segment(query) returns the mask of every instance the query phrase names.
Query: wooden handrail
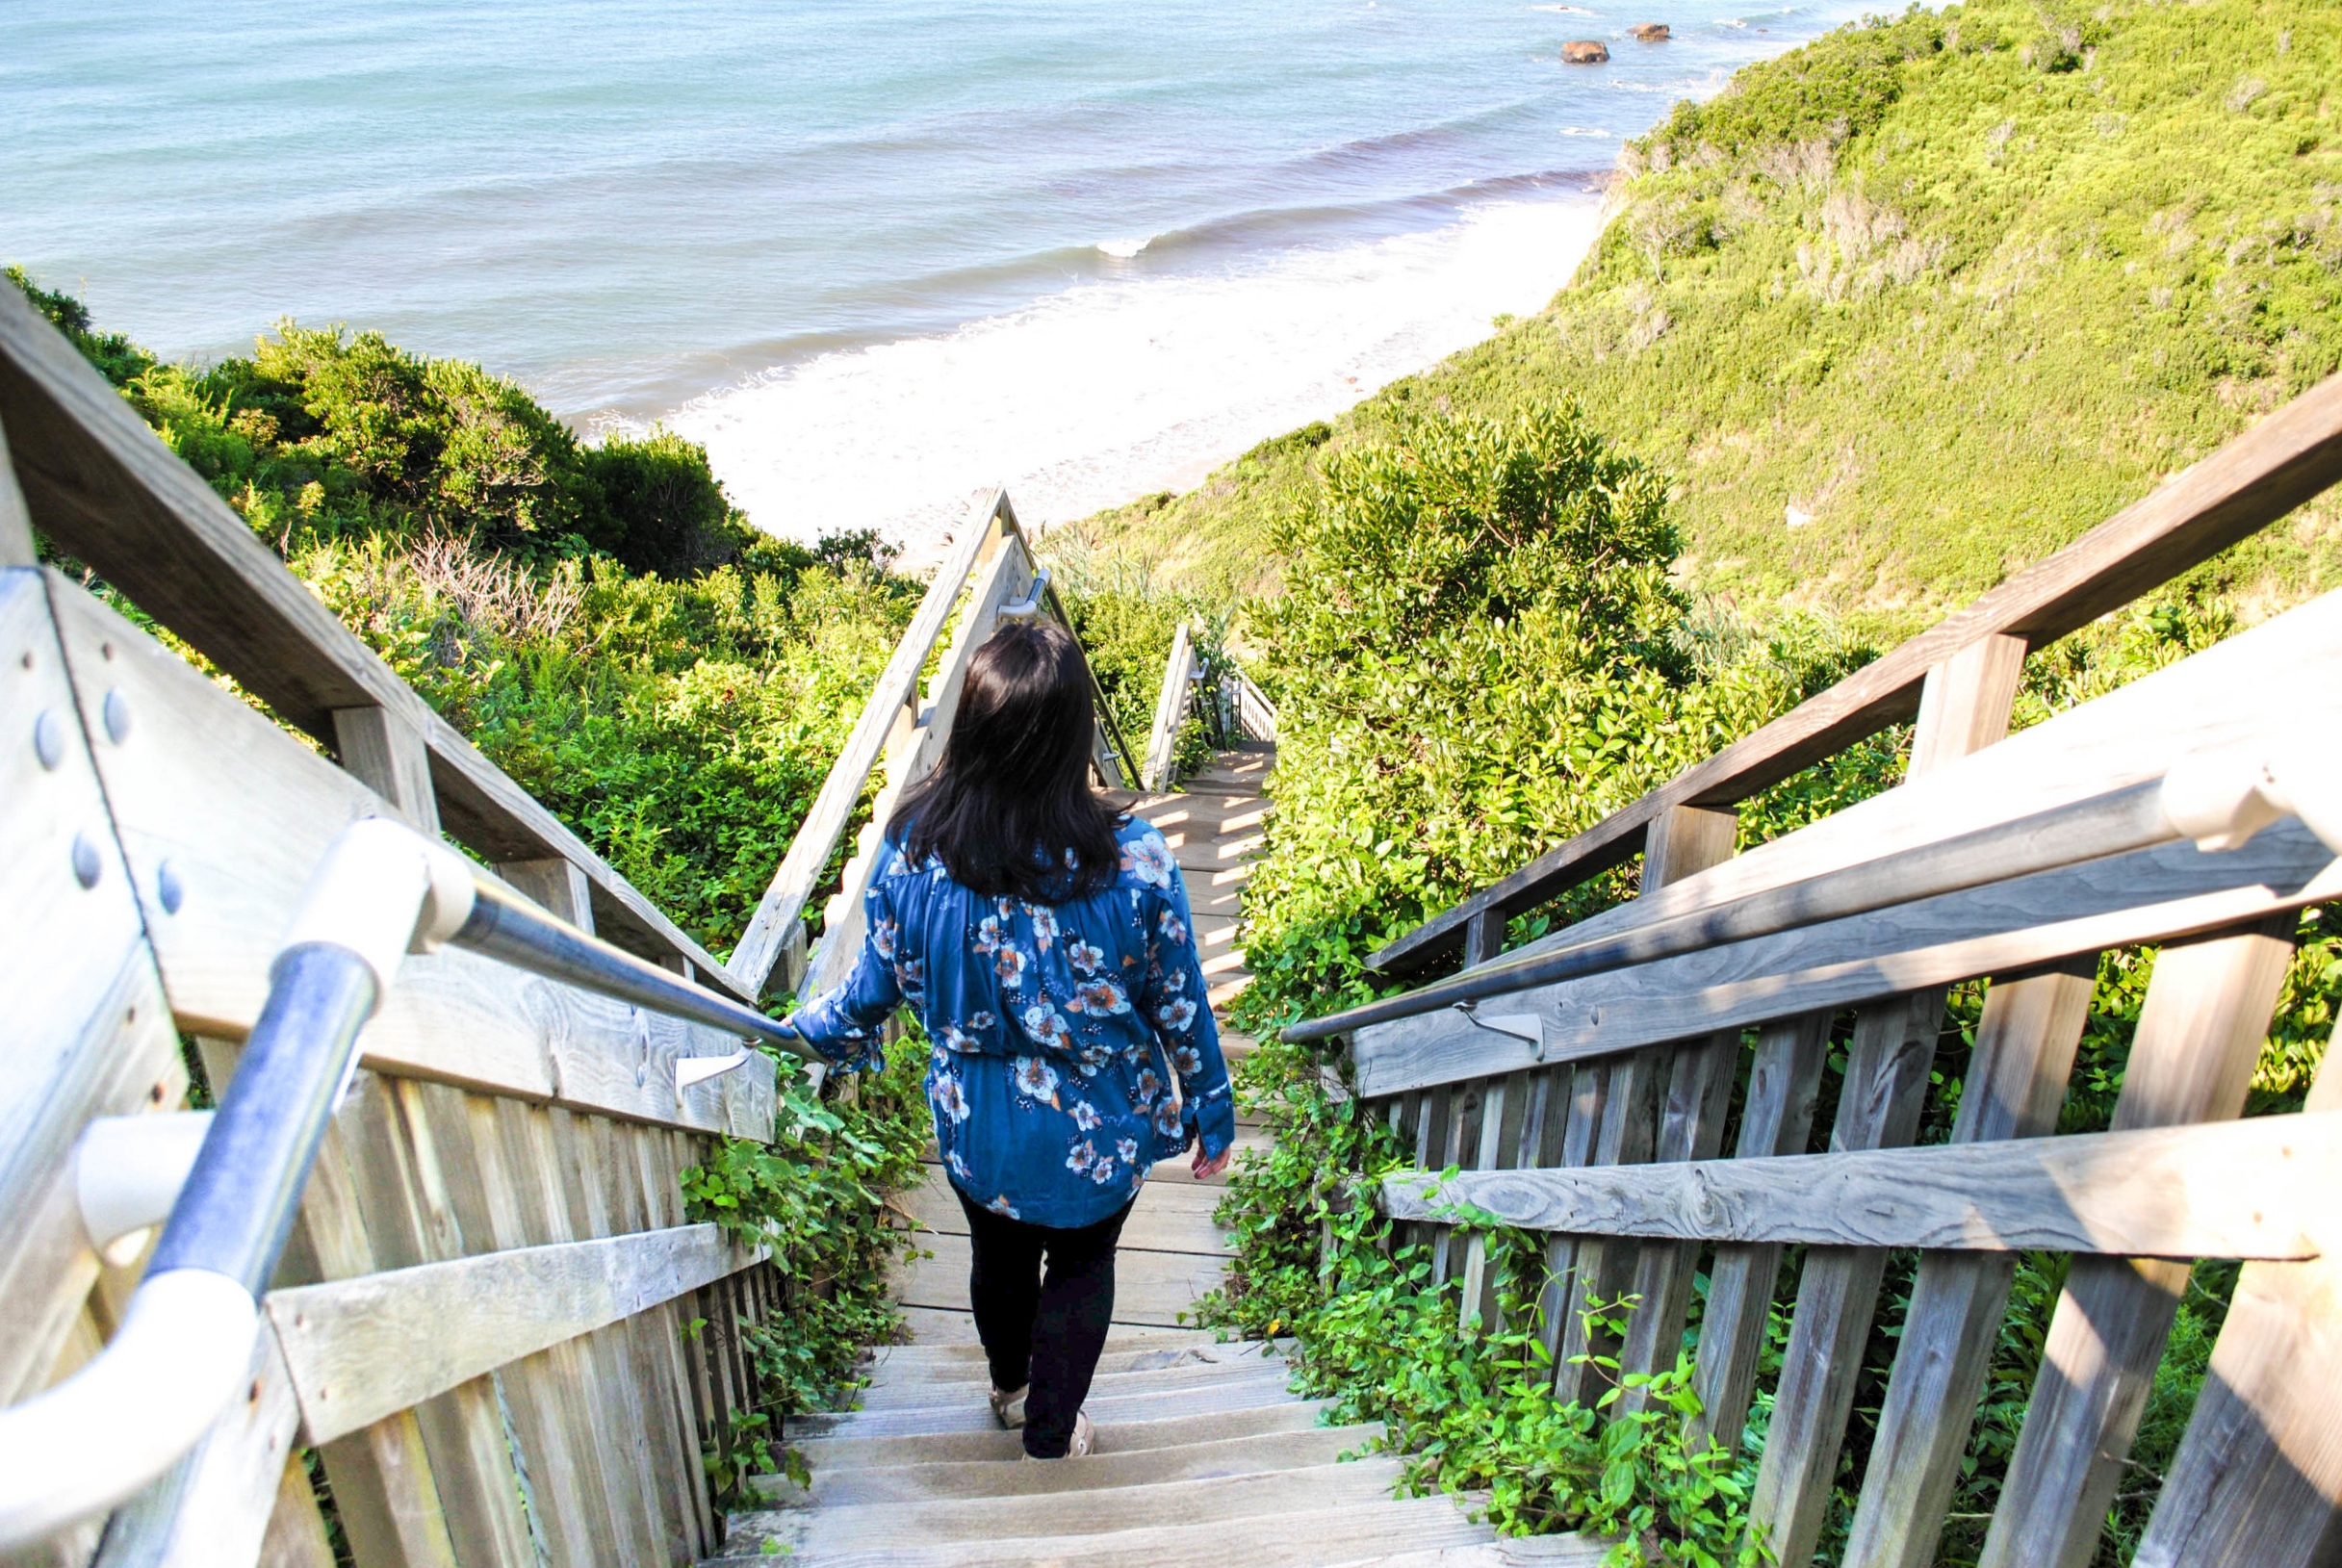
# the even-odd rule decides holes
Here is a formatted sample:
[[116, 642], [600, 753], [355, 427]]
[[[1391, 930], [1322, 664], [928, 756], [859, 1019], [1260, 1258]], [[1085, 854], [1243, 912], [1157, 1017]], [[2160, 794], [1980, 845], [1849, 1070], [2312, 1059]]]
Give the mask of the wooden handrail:
[[[906, 722], [931, 727], [934, 745], [939, 746], [957, 704], [959, 668], [939, 672], [937, 691], [924, 708], [920, 705], [920, 676], [947, 631], [957, 623], [965, 632], [977, 630], [976, 622], [955, 615], [972, 579], [1005, 549], [1030, 558], [1030, 550], [1005, 489], [997, 489], [974, 514], [931, 581], [927, 594], [881, 676], [729, 963], [732, 973], [751, 990], [761, 991], [785, 956], [798, 951], [804, 936], [804, 918], [831, 857], [842, 840], [864, 790]], [[1084, 660], [1102, 731], [1097, 762], [1104, 773], [1120, 763], [1133, 776], [1137, 771], [1095, 678]], [[1070, 630], [1070, 621], [1052, 584], [1038, 584], [1046, 612]], [[989, 633], [992, 605], [968, 607]], [[964, 634], [962, 656], [974, 651]]]
[[559, 860], [580, 868], [591, 886], [597, 923], [607, 938], [648, 958], [685, 961], [713, 984], [749, 999], [719, 963], [425, 703], [257, 538], [244, 520], [164, 444], [108, 382], [13, 288], [0, 288], [0, 408], [32, 523], [59, 547], [82, 560], [295, 727], [337, 749], [336, 712], [376, 707], [422, 737], [446, 831], [491, 861]]
[[2036, 650], [2119, 607], [2260, 529], [2342, 478], [2342, 375], [2322, 382], [2066, 548], [2026, 569], [1887, 655], [1550, 852], [1436, 915], [1371, 956], [1371, 967], [1404, 974], [1462, 946], [1475, 918], [1503, 919], [1547, 902], [1641, 852], [1650, 825], [1676, 807], [1728, 808], [1917, 711], [1927, 673], [1988, 637], [2006, 634]]
[[1191, 628], [1183, 621], [1176, 630], [1158, 694], [1141, 783], [1144, 789], [1159, 793], [1173, 784], [1178, 734], [1192, 701], [1196, 658]]

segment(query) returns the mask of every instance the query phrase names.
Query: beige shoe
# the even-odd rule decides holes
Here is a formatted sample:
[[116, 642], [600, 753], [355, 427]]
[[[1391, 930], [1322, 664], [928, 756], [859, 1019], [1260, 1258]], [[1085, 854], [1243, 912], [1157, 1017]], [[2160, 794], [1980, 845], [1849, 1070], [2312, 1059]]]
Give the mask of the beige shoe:
[[990, 1403], [995, 1418], [1003, 1428], [1013, 1430], [1021, 1429], [1025, 1424], [1025, 1409], [1029, 1384], [1012, 1391], [992, 1390], [990, 1395]]
[[[1090, 1456], [1094, 1452], [1095, 1437], [1094, 1427], [1085, 1413], [1077, 1413], [1074, 1430], [1071, 1436], [1067, 1453], [1061, 1457], [1070, 1459]], [[1021, 1456], [1029, 1460], [1040, 1457], [1027, 1452]]]

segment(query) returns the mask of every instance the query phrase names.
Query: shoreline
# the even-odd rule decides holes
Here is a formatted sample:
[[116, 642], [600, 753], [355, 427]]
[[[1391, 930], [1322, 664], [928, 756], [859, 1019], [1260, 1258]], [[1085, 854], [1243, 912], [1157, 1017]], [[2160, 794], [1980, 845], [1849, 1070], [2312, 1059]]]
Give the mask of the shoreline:
[[1255, 252], [1219, 270], [1085, 279], [1029, 304], [943, 333], [832, 351], [710, 391], [667, 413], [660, 423], [708, 447], [711, 467], [756, 527], [805, 543], [825, 534], [873, 527], [901, 547], [907, 567], [930, 561], [964, 517], [971, 495], [1004, 482], [1028, 526], [1059, 525], [1153, 492], [1190, 488], [1264, 439], [1344, 411], [1386, 385], [1487, 338], [1497, 316], [1533, 314], [1566, 284], [1601, 229], [1601, 187], [1586, 183], [1535, 200], [1501, 199], [1460, 209], [1449, 223], [1361, 242]]

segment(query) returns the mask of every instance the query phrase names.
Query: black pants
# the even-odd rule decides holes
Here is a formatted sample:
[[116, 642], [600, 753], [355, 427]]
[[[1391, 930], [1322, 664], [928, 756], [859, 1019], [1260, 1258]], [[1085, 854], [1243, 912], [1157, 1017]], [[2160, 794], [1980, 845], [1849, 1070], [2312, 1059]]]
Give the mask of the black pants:
[[1029, 1385], [1023, 1441], [1026, 1453], [1038, 1458], [1065, 1457], [1108, 1332], [1115, 1298], [1114, 1251], [1130, 1207], [1084, 1228], [1056, 1230], [991, 1213], [959, 1193], [971, 1231], [970, 1293], [974, 1318], [995, 1389], [1010, 1390]]

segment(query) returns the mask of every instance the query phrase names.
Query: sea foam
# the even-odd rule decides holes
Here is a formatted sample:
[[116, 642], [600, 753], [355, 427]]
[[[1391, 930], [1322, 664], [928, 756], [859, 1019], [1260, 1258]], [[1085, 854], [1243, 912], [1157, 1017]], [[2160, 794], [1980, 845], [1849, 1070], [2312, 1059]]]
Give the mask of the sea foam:
[[933, 558], [975, 491], [1005, 481], [1020, 516], [1033, 524], [1073, 519], [1152, 490], [1186, 487], [1264, 438], [1342, 410], [1383, 385], [1486, 336], [1495, 314], [1534, 312], [1565, 282], [1597, 233], [1598, 208], [1589, 199], [1494, 202], [1431, 230], [1344, 245], [1285, 249], [1213, 271], [1087, 281], [1025, 308], [943, 334], [823, 354], [686, 403], [668, 423], [706, 447], [730, 494], [763, 529], [799, 540], [867, 526], [902, 542], [909, 564]]

